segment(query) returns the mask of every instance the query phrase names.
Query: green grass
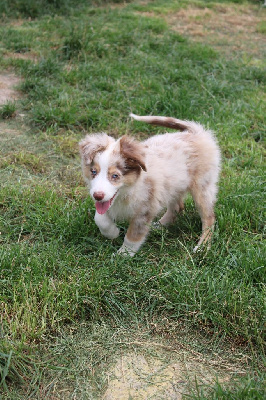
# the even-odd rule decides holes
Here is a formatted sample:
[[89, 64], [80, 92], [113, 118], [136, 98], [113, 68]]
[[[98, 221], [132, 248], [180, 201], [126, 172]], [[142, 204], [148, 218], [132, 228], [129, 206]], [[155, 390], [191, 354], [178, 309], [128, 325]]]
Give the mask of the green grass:
[[13, 118], [15, 115], [16, 110], [16, 106], [14, 102], [7, 102], [7, 103], [0, 107], [0, 118], [5, 119]]
[[[145, 326], [151, 336], [155, 322], [159, 326], [164, 318], [173, 324], [181, 323], [206, 334], [212, 344], [231, 342], [248, 352], [255, 379], [244, 378], [235, 389], [222, 387], [218, 382], [210, 398], [259, 398], [263, 385], [260, 370], [264, 352], [263, 326], [265, 315], [265, 278], [263, 238], [265, 217], [263, 203], [264, 112], [263, 108], [265, 75], [262, 68], [246, 65], [243, 60], [229, 61], [204, 44], [196, 44], [173, 32], [161, 16], [170, 8], [185, 6], [185, 2], [169, 2], [155, 1], [143, 5], [133, 2], [123, 7], [109, 8], [105, 2], [86, 6], [82, 3], [82, 13], [77, 8], [53, 15], [34, 15], [34, 20], [23, 19], [18, 25], [14, 20], [2, 21], [0, 27], [0, 69], [11, 68], [23, 77], [20, 89], [25, 95], [17, 107], [26, 114], [27, 130], [9, 140], [0, 135], [1, 148], [0, 173], [0, 275], [1, 335], [3, 347], [0, 351], [0, 382], [11, 398], [24, 398], [26, 391], [39, 393], [50, 372], [42, 374], [38, 366], [61, 376], [67, 362], [54, 356], [51, 345], [67, 326], [76, 330], [78, 325], [84, 323], [109, 324], [112, 328]], [[142, 124], [129, 122], [129, 111], [141, 114], [158, 114], [196, 120], [215, 130], [223, 153], [223, 165], [217, 209], [217, 225], [212, 249], [207, 253], [193, 255], [192, 250], [200, 233], [200, 221], [190, 198], [186, 203], [186, 212], [170, 230], [151, 232], [146, 244], [132, 260], [113, 256], [122, 242], [127, 225], [122, 225], [121, 237], [112, 242], [102, 237], [93, 220], [94, 207], [83, 185], [77, 152], [77, 142], [86, 132], [105, 131], [117, 137], [126, 133], [142, 138], [162, 130]], [[15, 112], [10, 104], [1, 108], [2, 118], [6, 118]], [[139, 15], [137, 11], [154, 11], [157, 6], [167, 10], [158, 9], [155, 16]], [[206, 398], [202, 387], [192, 398]], [[23, 59], [13, 58], [10, 53], [26, 55]], [[201, 1], [199, 5], [206, 6], [210, 3]]]
[[257, 376], [249, 376], [239, 382], [235, 382], [235, 387], [233, 391], [232, 388], [228, 387], [227, 388], [223, 387], [217, 382], [215, 386], [212, 388], [201, 385], [197, 385], [195, 392], [191, 395], [187, 396], [188, 399], [199, 400], [211, 399], [212, 400], [244, 400], [248, 399], [253, 400], [260, 400], [264, 398], [265, 392], [263, 388], [265, 387], [265, 380], [262, 375]]

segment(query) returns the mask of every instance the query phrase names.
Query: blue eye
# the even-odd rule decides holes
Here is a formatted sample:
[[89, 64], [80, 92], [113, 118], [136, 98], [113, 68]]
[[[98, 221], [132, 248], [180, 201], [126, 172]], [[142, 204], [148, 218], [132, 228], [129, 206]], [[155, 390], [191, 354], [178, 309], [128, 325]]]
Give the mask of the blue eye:
[[92, 176], [96, 176], [97, 174], [97, 170], [95, 169], [91, 169], [91, 172]]
[[117, 174], [113, 174], [112, 177], [113, 180], [117, 180], [119, 177], [119, 175]]

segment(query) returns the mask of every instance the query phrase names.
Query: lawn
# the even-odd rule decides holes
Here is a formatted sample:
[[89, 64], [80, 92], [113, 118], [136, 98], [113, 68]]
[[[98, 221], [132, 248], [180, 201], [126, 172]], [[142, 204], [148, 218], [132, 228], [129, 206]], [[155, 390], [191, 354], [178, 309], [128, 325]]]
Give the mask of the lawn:
[[[175, 348], [177, 341], [205, 358], [226, 360], [237, 372], [226, 382], [192, 387], [189, 394], [192, 398], [235, 399], [261, 399], [264, 391], [265, 258], [263, 240], [265, 217], [264, 209], [265, 133], [265, 65], [262, 52], [239, 38], [239, 47], [229, 47], [223, 41], [210, 43], [208, 32], [192, 35], [179, 31], [176, 20], [185, 18], [202, 28], [214, 14], [232, 12], [236, 16], [251, 15], [265, 22], [265, 10], [259, 1], [206, 1], [164, 0], [124, 2], [68, 0], [62, 7], [59, 1], [16, 0], [0, 4], [0, 73], [13, 73], [20, 78], [18, 101], [6, 101], [0, 108], [0, 390], [5, 399], [99, 399], [108, 387], [106, 371], [121, 351], [139, 348], [138, 343], [161, 343], [165, 350]], [[193, 255], [192, 250], [200, 234], [200, 220], [190, 197], [186, 201], [186, 210], [175, 225], [167, 229], [152, 231], [146, 243], [132, 260], [114, 255], [123, 240], [126, 224], [121, 225], [122, 236], [112, 242], [102, 237], [93, 220], [94, 206], [83, 184], [77, 142], [87, 133], [104, 131], [117, 138], [125, 133], [143, 139], [164, 130], [132, 121], [128, 116], [130, 112], [142, 115], [162, 115], [198, 121], [215, 132], [222, 151], [223, 161], [216, 212], [217, 219], [212, 249]], [[253, 33], [257, 39], [266, 41], [263, 22], [258, 22]], [[192, 9], [200, 11], [193, 17]]]

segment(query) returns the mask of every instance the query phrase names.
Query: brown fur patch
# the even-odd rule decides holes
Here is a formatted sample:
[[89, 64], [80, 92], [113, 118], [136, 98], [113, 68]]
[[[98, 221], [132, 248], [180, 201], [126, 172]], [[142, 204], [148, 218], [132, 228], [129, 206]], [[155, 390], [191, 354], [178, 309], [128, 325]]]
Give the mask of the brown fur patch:
[[116, 174], [121, 174], [121, 170], [120, 170], [114, 165], [115, 166], [110, 166], [108, 169], [108, 173], [109, 175]]
[[126, 234], [127, 239], [132, 242], [138, 242], [142, 240], [147, 234], [149, 230], [149, 225], [151, 221], [150, 215], [147, 213], [146, 219], [143, 214], [140, 216], [138, 216], [131, 221]]
[[122, 156], [125, 160], [125, 170], [124, 174], [129, 173], [133, 170], [137, 173], [140, 174], [141, 170], [142, 170], [146, 171], [145, 160], [144, 162], [145, 156], [145, 154], [140, 143], [131, 138], [127, 136], [123, 136], [120, 141], [120, 151]]
[[147, 187], [149, 195], [149, 202], [152, 203], [152, 199], [154, 198], [155, 194], [155, 185], [153, 181], [150, 177], [146, 177], [145, 179], [145, 183]]
[[140, 208], [139, 212], [136, 217], [131, 220], [128, 230], [126, 235], [128, 239], [133, 242], [137, 242], [141, 240], [149, 233], [150, 225], [154, 217], [153, 208], [153, 204], [154, 192], [155, 192], [154, 188], [154, 184], [151, 178], [146, 177], [145, 182], [149, 195], [148, 200], [140, 204]]
[[96, 169], [97, 173], [97, 175], [100, 171], [100, 167], [98, 163], [95, 163], [93, 162], [89, 165], [84, 165], [83, 168], [83, 172], [86, 178], [91, 179], [95, 178], [94, 177], [93, 175], [92, 177], [91, 168], [92, 168]]
[[112, 161], [112, 165], [109, 170], [113, 173], [117, 173], [117, 172], [123, 175], [123, 182], [127, 185], [131, 185], [136, 182], [137, 178], [138, 178], [141, 171], [142, 170], [138, 167], [129, 169], [124, 158], [122, 158], [122, 155], [116, 151], [113, 154]]
[[127, 171], [124, 175], [124, 181], [126, 185], [131, 185], [135, 183], [138, 178], [139, 174], [137, 171], [133, 170], [127, 170]]
[[185, 122], [186, 121], [179, 122], [174, 118], [169, 117], [157, 118], [156, 116], [154, 117], [149, 117], [151, 118], [150, 121], [146, 121], [147, 123], [158, 126], [162, 126], [167, 127], [173, 129], [177, 129], [181, 131], [184, 131], [188, 129], [188, 127]]
[[[114, 185], [119, 184], [122, 176], [122, 172], [114, 165], [108, 168], [108, 178], [111, 182]], [[118, 178], [113, 178], [112, 176], [114, 175], [118, 175]]]

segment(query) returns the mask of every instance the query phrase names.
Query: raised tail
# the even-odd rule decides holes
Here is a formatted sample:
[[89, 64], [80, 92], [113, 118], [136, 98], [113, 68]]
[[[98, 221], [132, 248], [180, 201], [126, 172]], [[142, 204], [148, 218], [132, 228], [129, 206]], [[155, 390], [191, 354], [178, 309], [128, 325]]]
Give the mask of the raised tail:
[[129, 115], [134, 119], [141, 122], [145, 122], [153, 125], [162, 126], [183, 131], [187, 130], [193, 133], [199, 131], [199, 127], [201, 127], [202, 128], [200, 124], [194, 122], [186, 121], [181, 120], [170, 117], [152, 116], [139, 116], [132, 113]]

